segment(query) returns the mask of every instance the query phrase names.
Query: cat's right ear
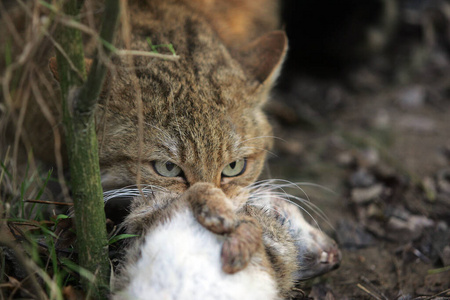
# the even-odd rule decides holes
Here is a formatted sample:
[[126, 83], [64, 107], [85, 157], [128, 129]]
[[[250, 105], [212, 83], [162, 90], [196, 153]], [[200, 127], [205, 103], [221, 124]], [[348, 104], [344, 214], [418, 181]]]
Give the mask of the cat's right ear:
[[272, 31], [255, 40], [241, 50], [239, 60], [244, 67], [248, 74], [268, 88], [270, 88], [278, 76], [287, 51], [288, 45], [287, 37], [284, 31]]
[[[59, 82], [60, 82], [60, 77], [58, 72], [58, 68], [57, 61], [56, 57], [50, 57], [48, 65], [50, 70], [53, 75], [54, 79]], [[89, 73], [92, 63], [92, 59], [86, 58], [84, 60], [85, 64], [86, 72]]]

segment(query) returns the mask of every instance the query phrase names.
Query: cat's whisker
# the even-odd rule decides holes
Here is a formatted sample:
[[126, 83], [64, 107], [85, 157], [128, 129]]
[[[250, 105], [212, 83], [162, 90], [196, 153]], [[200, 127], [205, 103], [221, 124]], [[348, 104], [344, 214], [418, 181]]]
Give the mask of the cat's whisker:
[[297, 182], [296, 185], [303, 186], [313, 187], [318, 188], [327, 192], [334, 195], [338, 195], [335, 191], [330, 188], [327, 187], [322, 185], [308, 182]]
[[[266, 199], [270, 200], [274, 198], [273, 195], [268, 194], [264, 195], [260, 195], [255, 198], [249, 200], [250, 205], [257, 207], [259, 207], [272, 210], [279, 213], [276, 209], [268, 207], [266, 203], [259, 203], [261, 199]], [[280, 200], [285, 201], [294, 205], [297, 207], [309, 216], [313, 221], [318, 230], [322, 231], [317, 221], [311, 214], [310, 212], [303, 207], [297, 203], [288, 199], [281, 197], [277, 197], [275, 194], [275, 198]], [[286, 217], [288, 216], [283, 216]]]
[[240, 141], [237, 145], [240, 146], [245, 143], [249, 141], [251, 141], [257, 139], [266, 139], [264, 138], [276, 139], [280, 140], [284, 142], [286, 142], [287, 141], [279, 137], [273, 136], [259, 136], [250, 138]]
[[262, 151], [264, 151], [274, 157], [278, 157], [278, 155], [271, 151], [267, 149], [258, 147], [252, 147], [248, 146], [246, 147], [241, 147], [241, 149], [254, 149]]
[[252, 201], [254, 202], [249, 202], [250, 205], [257, 208], [261, 209], [262, 211], [266, 213], [270, 211], [273, 212], [277, 213], [277, 210], [275, 208], [268, 206], [264, 203], [260, 203], [256, 201]]
[[[248, 187], [248, 191], [250, 192], [250, 200], [256, 201], [262, 197], [277, 197], [283, 200], [294, 204], [300, 208], [301, 210], [305, 211], [305, 208], [300, 205], [300, 204], [304, 205], [323, 220], [333, 229], [334, 229], [329, 220], [322, 210], [312, 203], [305, 191], [299, 185], [319, 187], [334, 194], [336, 194], [333, 191], [322, 186], [310, 183], [295, 183], [285, 180], [269, 179], [256, 182]], [[298, 189], [302, 191], [306, 197], [306, 199], [287, 193], [283, 188], [294, 188]], [[281, 190], [280, 192], [276, 192], [276, 190]], [[312, 216], [308, 212], [308, 215]]]
[[168, 190], [160, 186], [148, 185], [130, 185], [132, 186], [127, 186], [119, 189], [115, 189], [107, 191], [103, 193], [104, 201], [105, 203], [111, 199], [120, 198], [132, 198], [140, 196], [145, 196], [152, 195], [156, 191], [166, 191]]
[[317, 228], [321, 231], [322, 231], [317, 221], [308, 210], [303, 207], [294, 201], [291, 200], [286, 198], [280, 197], [279, 195], [274, 195], [269, 194], [265, 195], [260, 195], [256, 198], [252, 198], [254, 199], [248, 201], [251, 203], [252, 203], [252, 201], [256, 202], [257, 201], [265, 198], [272, 199], [275, 197], [277, 199], [281, 199], [279, 200], [285, 201], [292, 204], [296, 206], [310, 217], [314, 223]]
[[[328, 192], [334, 195], [337, 195], [337, 193], [331, 189], [326, 187], [322, 185], [317, 184], [308, 182], [292, 182], [287, 180], [277, 179], [267, 179], [265, 180], [261, 180], [254, 183], [249, 186], [249, 188], [259, 188], [263, 186], [274, 186], [275, 188], [279, 186], [285, 188], [294, 188], [302, 190], [304, 192], [300, 186], [316, 187]], [[282, 184], [281, 184], [277, 182], [282, 182]]]
[[[268, 195], [271, 196], [277, 197], [277, 198], [294, 204], [303, 210], [306, 209], [300, 205], [304, 205], [313, 212], [317, 215], [323, 220], [332, 228], [334, 229], [332, 225], [330, 224], [329, 220], [322, 210], [318, 208], [315, 204], [310, 201], [303, 198], [284, 193], [285, 192], [269, 192]], [[266, 192], [258, 193], [259, 192], [255, 193], [252, 193], [252, 197], [256, 200], [261, 198], [263, 196], [264, 198]]]
[[[272, 190], [280, 189], [284, 192], [283, 188], [295, 188], [303, 192], [303, 193], [310, 202], [310, 200], [308, 196], [304, 190], [297, 184], [287, 180], [278, 179], [274, 180], [275, 179], [270, 179], [268, 180], [256, 182], [258, 183], [263, 182], [263, 186], [265, 185], [273, 187]], [[256, 183], [256, 185], [251, 185], [250, 187], [256, 186], [256, 188], [260, 187], [261, 185], [259, 187]], [[277, 182], [282, 182], [282, 184], [278, 184]]]
[[313, 203], [303, 198], [302, 198], [288, 194], [280, 193], [275, 193], [273, 194], [283, 201], [287, 201], [294, 204], [299, 207], [303, 207], [300, 205], [304, 205], [309, 209], [315, 214], [317, 215], [324, 221], [333, 229], [334, 229], [328, 218], [323, 212], [320, 208], [319, 208]]
[[252, 186], [258, 186], [262, 183], [263, 185], [268, 184], [272, 185], [273, 184], [278, 185], [277, 181], [278, 182], [282, 182], [285, 187], [297, 188], [301, 186], [315, 187], [330, 193], [334, 195], [338, 194], [333, 190], [325, 186], [309, 182], [292, 182], [287, 180], [279, 179], [265, 179], [267, 180], [262, 180], [258, 181], [251, 185]]

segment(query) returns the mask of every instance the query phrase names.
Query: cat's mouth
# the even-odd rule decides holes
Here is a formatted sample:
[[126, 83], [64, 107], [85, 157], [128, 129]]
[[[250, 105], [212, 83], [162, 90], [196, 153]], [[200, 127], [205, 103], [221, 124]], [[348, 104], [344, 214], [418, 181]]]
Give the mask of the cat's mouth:
[[120, 188], [108, 190], [103, 193], [105, 217], [114, 223], [114, 225], [118, 225], [122, 223], [129, 214], [131, 209], [131, 205], [135, 197], [144, 196], [149, 196], [153, 195], [155, 191], [166, 190], [160, 187], [148, 185], [143, 185], [139, 188], [135, 185], [131, 185]]
[[109, 199], [105, 204], [104, 208], [105, 212], [106, 218], [110, 220], [116, 225], [121, 224], [129, 213], [130, 211], [130, 207], [131, 203], [134, 199], [130, 197], [117, 197], [115, 198]]

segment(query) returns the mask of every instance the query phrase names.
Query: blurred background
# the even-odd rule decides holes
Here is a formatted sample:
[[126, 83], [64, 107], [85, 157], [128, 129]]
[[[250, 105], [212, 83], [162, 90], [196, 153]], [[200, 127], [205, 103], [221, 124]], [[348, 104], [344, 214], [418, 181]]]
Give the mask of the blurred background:
[[338, 270], [300, 286], [311, 299], [443, 299], [450, 296], [450, 12], [450, 2], [434, 0], [321, 0], [284, 0], [282, 12], [284, 23], [289, 39], [289, 52], [282, 76], [267, 110], [275, 127], [275, 134], [278, 138], [266, 176], [300, 183], [306, 194], [296, 189], [289, 192], [310, 200], [324, 212], [328, 221], [313, 213], [324, 231], [337, 239], [343, 252], [343, 262]]

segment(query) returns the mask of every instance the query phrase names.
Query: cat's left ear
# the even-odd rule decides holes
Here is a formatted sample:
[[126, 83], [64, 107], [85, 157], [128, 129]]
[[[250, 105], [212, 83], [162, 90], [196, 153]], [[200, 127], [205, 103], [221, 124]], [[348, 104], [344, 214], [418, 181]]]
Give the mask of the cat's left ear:
[[278, 76], [287, 51], [288, 45], [287, 37], [284, 31], [272, 31], [255, 40], [241, 50], [239, 60], [246, 70], [248, 74], [265, 86], [270, 88]]

